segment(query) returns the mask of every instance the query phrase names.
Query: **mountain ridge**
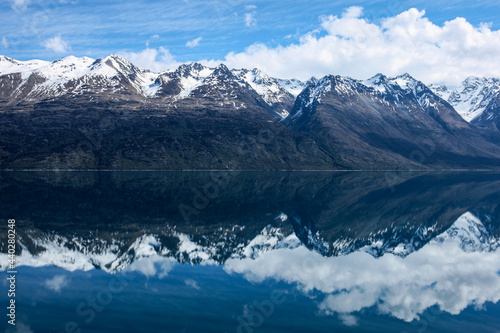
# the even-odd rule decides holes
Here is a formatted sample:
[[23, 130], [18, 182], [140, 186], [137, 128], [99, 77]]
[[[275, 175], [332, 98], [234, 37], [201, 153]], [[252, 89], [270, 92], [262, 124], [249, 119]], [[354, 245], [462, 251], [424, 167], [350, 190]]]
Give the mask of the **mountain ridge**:
[[[328, 75], [320, 79], [312, 78], [306, 82], [273, 78], [257, 69], [229, 69], [223, 64], [210, 68], [199, 63], [184, 64], [175, 69], [156, 73], [137, 67], [127, 60], [113, 54], [101, 59], [69, 57], [50, 63], [40, 61], [22, 62], [0, 56], [0, 117], [3, 123], [0, 139], [0, 168], [137, 169], [361, 169], [494, 168], [500, 166], [499, 132], [486, 126], [480, 126], [464, 121], [451, 105], [430, 88], [407, 73], [391, 78], [380, 74], [363, 81], [341, 76]], [[492, 109], [485, 114], [484, 123], [497, 120], [497, 100], [491, 99]]]
[[[249, 258], [286, 243], [290, 247], [300, 244], [310, 250], [329, 257], [345, 255], [361, 249], [377, 258], [387, 252], [402, 256], [419, 248], [447, 230], [461, 239], [468, 238], [467, 244], [483, 244], [475, 249], [490, 250], [485, 245], [499, 243], [499, 173], [451, 173], [419, 172], [415, 173], [301, 172], [236, 173], [232, 172], [199, 173], [127, 172], [36, 173], [9, 172], [0, 174], [4, 190], [1, 194], [0, 207], [5, 215], [16, 216], [19, 243], [24, 245], [22, 251], [44, 260], [51, 260], [51, 251], [81, 254], [113, 252], [113, 262], [118, 258], [133, 258], [143, 252], [129, 249], [152, 248], [156, 254], [168, 256], [178, 261], [195, 263], [203, 257], [221, 263], [236, 254]], [[208, 191], [214, 194], [204, 209], [192, 201], [198, 194]], [[197, 210], [191, 214], [183, 214], [180, 203]], [[6, 241], [0, 243], [0, 250], [6, 254]], [[109, 257], [102, 255], [93, 262], [97, 263]]]
[[[500, 90], [500, 79], [470, 76], [453, 89], [443, 85], [430, 84], [424, 85], [444, 100], [450, 103], [466, 121], [471, 122], [481, 114], [491, 100]], [[179, 67], [158, 72], [154, 72], [148, 69], [138, 67], [114, 53], [104, 58], [94, 59], [86, 56], [78, 57], [71, 55], [52, 62], [36, 59], [25, 61], [19, 61], [0, 54], [0, 76], [10, 74], [38, 71], [56, 64], [68, 64], [65, 66], [76, 69], [89, 63], [93, 65], [103, 62], [117, 70], [123, 69], [132, 66], [145, 73], [149, 73], [157, 78], [163, 74], [171, 73], [182, 67], [201, 67], [210, 68], [196, 62], [181, 64]], [[254, 69], [231, 69], [240, 79], [255, 83], [259, 82], [279, 82], [280, 86], [296, 97], [299, 94], [306, 83], [296, 79], [281, 79], [271, 77], [254, 67]], [[371, 78], [361, 81], [368, 86], [374, 86], [370, 81], [380, 76], [388, 78], [380, 73]], [[399, 79], [411, 77], [409, 73], [405, 73], [388, 79], [393, 82]], [[268, 94], [265, 98], [269, 102], [272, 98]], [[245, 78], [246, 74], [252, 74], [252, 78]], [[257, 91], [263, 88], [252, 85]], [[59, 72], [54, 75], [61, 76]], [[478, 95], [483, 98], [478, 100]]]
[[[376, 258], [389, 254], [404, 258], [429, 243], [455, 243], [465, 252], [493, 252], [500, 246], [500, 239], [487, 230], [483, 222], [471, 213], [466, 211], [453, 224], [444, 230], [437, 230], [435, 226], [427, 228], [418, 228], [406, 236], [402, 230], [392, 231], [383, 230], [362, 241], [354, 239], [338, 239], [331, 243], [323, 238], [319, 232], [315, 234], [309, 229], [306, 244], [292, 228], [286, 224], [275, 226], [267, 225], [250, 239], [244, 239], [236, 231], [239, 226], [231, 226], [225, 230], [220, 230], [216, 241], [208, 241], [172, 230], [159, 230], [155, 233], [143, 233], [134, 240], [112, 239], [109, 242], [103, 239], [87, 239], [74, 236], [70, 239], [59, 235], [29, 231], [22, 235], [18, 242], [22, 252], [17, 256], [17, 265], [34, 267], [54, 265], [70, 271], [81, 270], [101, 269], [109, 273], [116, 273], [129, 267], [139, 260], [148, 259], [154, 262], [169, 259], [180, 263], [199, 264], [212, 264], [223, 265], [227, 259], [257, 258], [266, 252], [281, 249], [292, 249], [302, 246], [326, 256], [345, 256], [355, 252], [365, 252]], [[7, 254], [0, 255], [0, 271], [7, 268]], [[274, 218], [284, 223], [289, 217], [282, 213]]]
[[481, 127], [488, 127], [495, 123], [495, 119], [491, 119], [495, 116], [498, 117], [498, 111], [495, 104], [499, 97], [500, 93], [500, 79], [496, 78], [491, 78], [470, 76], [453, 89], [440, 85], [430, 85], [429, 87], [438, 95], [450, 103], [465, 120]]

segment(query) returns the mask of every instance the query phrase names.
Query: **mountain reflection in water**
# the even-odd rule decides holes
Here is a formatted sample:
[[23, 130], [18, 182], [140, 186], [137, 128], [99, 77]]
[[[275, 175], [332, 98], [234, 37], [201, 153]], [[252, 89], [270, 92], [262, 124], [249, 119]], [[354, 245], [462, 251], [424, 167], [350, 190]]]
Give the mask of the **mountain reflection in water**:
[[[362, 322], [368, 310], [378, 318], [394, 318], [404, 323], [422, 319], [429, 310], [457, 316], [472, 306], [477, 310], [497, 303], [500, 297], [500, 174], [487, 172], [474, 173], [312, 172], [58, 172], [0, 173], [0, 210], [4, 219], [16, 217], [18, 241], [17, 265], [27, 270], [26, 276], [40, 274], [46, 277], [41, 288], [62, 291], [84, 274], [107, 279], [117, 276], [137, 275], [169, 285], [168, 279], [182, 270], [184, 285], [200, 293], [199, 273], [213, 284], [212, 302], [221, 306], [235, 302], [220, 283], [227, 279], [251, 284], [252, 288], [269, 289], [269, 283], [295, 298], [305, 297], [313, 311], [313, 318], [336, 318], [341, 330], [350, 328], [373, 331]], [[249, 313], [247, 305], [235, 305], [247, 309], [231, 316], [235, 327], [218, 330], [266, 330], [266, 326], [239, 320]], [[483, 330], [493, 332], [498, 322], [494, 316], [481, 323]], [[7, 267], [6, 243], [2, 241], [0, 261], [3, 271]], [[74, 294], [67, 300], [74, 299], [77, 307], [79, 298]], [[388, 331], [401, 329], [392, 323]]]

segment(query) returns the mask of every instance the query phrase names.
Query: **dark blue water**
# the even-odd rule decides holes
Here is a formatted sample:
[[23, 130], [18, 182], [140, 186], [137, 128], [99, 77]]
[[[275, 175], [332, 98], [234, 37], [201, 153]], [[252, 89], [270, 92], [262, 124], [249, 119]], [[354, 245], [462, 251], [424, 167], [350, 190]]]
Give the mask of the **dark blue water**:
[[500, 328], [500, 173], [486, 173], [145, 173], [91, 173], [1, 173], [0, 209], [2, 221], [2, 275], [7, 277], [7, 220], [15, 217], [17, 234], [16, 327], [7, 324], [8, 280], [3, 279], [0, 301], [5, 309], [0, 329], [7, 332], [478, 332], [499, 332]]

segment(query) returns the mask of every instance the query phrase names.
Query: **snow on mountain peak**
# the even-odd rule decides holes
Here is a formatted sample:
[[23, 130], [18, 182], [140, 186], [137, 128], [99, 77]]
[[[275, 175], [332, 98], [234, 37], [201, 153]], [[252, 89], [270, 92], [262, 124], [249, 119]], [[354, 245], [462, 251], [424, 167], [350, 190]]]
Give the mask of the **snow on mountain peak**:
[[174, 72], [181, 76], [182, 77], [187, 77], [189, 76], [202, 78], [200, 77], [206, 77], [212, 73], [214, 69], [208, 69], [210, 68], [206, 67], [199, 63], [193, 62], [194, 63], [184, 64], [180, 65]]
[[481, 115], [486, 109], [488, 105], [500, 92], [500, 80], [495, 78], [486, 78], [470, 77], [465, 80], [453, 90], [448, 99], [448, 101], [465, 120], [470, 122]]
[[292, 95], [296, 98], [304, 88], [305, 87], [305, 83], [299, 80], [295, 79], [277, 79], [279, 84], [287, 91]]
[[490, 104], [500, 93], [500, 79], [494, 78], [487, 78], [471, 76], [467, 78], [455, 88], [451, 89], [445, 86], [433, 84], [429, 85], [429, 88], [437, 95], [448, 102], [461, 116], [466, 121], [471, 122], [476, 119], [480, 119], [483, 114], [488, 108]]
[[[223, 64], [210, 68], [196, 62], [182, 65], [175, 69], [158, 74], [135, 66], [127, 60], [111, 53], [108, 57], [95, 60], [91, 58], [71, 56], [52, 62], [38, 60], [20, 61], [4, 56], [0, 56], [0, 75], [18, 73], [10, 98], [14, 100], [18, 98], [29, 100], [51, 99], [67, 94], [78, 95], [91, 90], [99, 91], [122, 92], [129, 96], [136, 92], [143, 97], [159, 97], [158, 92], [165, 87], [168, 91], [161, 96], [173, 96], [174, 100], [185, 98], [201, 85], [217, 86], [224, 87], [227, 82], [232, 81], [243, 86], [249, 85], [269, 106], [274, 107], [277, 116], [282, 119], [286, 118], [290, 110], [280, 106], [280, 103], [290, 104], [308, 87], [309, 98], [305, 105], [310, 105], [327, 89], [334, 89], [338, 94], [351, 95], [367, 87], [374, 89], [372, 93], [385, 95], [399, 103], [407, 97], [416, 101], [427, 111], [432, 108], [436, 95], [449, 102], [466, 121], [478, 120], [487, 108], [492, 108], [491, 103], [500, 93], [500, 79], [469, 77], [452, 91], [445, 86], [439, 85], [431, 85], [427, 87], [407, 73], [391, 78], [380, 73], [367, 80], [361, 81], [339, 76], [327, 76], [332, 84], [313, 78], [306, 83], [293, 79], [286, 80], [271, 77], [255, 67], [253, 70], [239, 69], [230, 70]], [[167, 82], [175, 79], [179, 81], [169, 86]], [[172, 88], [178, 83], [179, 88]], [[30, 75], [35, 75], [29, 81]]]
[[470, 212], [466, 212], [458, 218], [456, 222], [443, 233], [432, 240], [434, 242], [451, 242], [457, 244], [466, 252], [489, 251], [493, 251], [500, 246], [500, 240], [491, 235], [480, 220]]
[[0, 58], [0, 75], [10, 74], [15, 73], [19, 73], [32, 71], [41, 68], [50, 64], [50, 62], [46, 61], [39, 60], [19, 61], [2, 55]]
[[205, 80], [214, 73], [215, 69], [208, 68], [198, 63], [192, 63], [190, 64], [185, 64], [181, 65], [178, 69], [174, 71], [174, 75], [178, 75], [180, 80], [181, 92], [177, 96], [178, 99], [187, 98], [195, 89], [204, 84]]
[[[174, 231], [171, 235], [178, 241], [162, 244], [160, 235], [145, 233], [133, 239], [116, 239], [106, 240], [97, 238], [65, 237], [51, 233], [27, 232], [26, 236], [20, 237], [18, 241], [21, 252], [17, 257], [18, 265], [36, 267], [54, 265], [70, 271], [98, 269], [113, 273], [124, 269], [143, 259], [169, 258], [181, 262], [204, 264], [222, 263], [225, 257], [221, 257], [221, 253], [225, 253], [230, 250], [229, 257], [233, 259], [251, 258], [256, 259], [268, 252], [279, 249], [294, 249], [304, 245], [313, 251], [326, 254], [330, 248], [334, 250], [333, 255], [345, 255], [355, 252], [366, 252], [378, 258], [389, 252], [403, 258], [429, 244], [455, 244], [466, 252], [489, 252], [497, 250], [500, 246], [500, 240], [492, 234], [478, 218], [470, 212], [465, 212], [451, 226], [436, 236], [436, 225], [429, 226], [421, 225], [402, 238], [404, 230], [395, 231], [390, 227], [369, 235], [369, 239], [339, 239], [331, 243], [324, 241], [319, 232], [313, 233], [308, 227], [298, 232], [290, 229], [268, 225], [251, 238], [244, 238], [240, 241], [232, 243], [234, 236], [229, 230], [233, 231], [239, 226], [233, 226], [219, 232], [219, 238], [208, 243], [204, 240], [200, 241], [196, 237]], [[0, 253], [0, 270], [6, 269], [8, 260], [6, 253]], [[290, 218], [281, 212], [274, 220], [284, 222]]]
[[282, 103], [287, 96], [292, 94], [285, 88], [278, 79], [269, 76], [258, 69], [254, 68], [253, 70], [248, 70], [244, 69], [238, 70], [232, 70], [233, 74], [240, 80], [246, 83], [261, 96], [266, 103], [271, 106], [277, 103]]
[[415, 101], [427, 112], [431, 111], [432, 112], [439, 111], [434, 100], [440, 96], [436, 94], [424, 84], [407, 73], [391, 78], [387, 78], [382, 75], [377, 76], [365, 82], [381, 92], [382, 94], [391, 95], [399, 102], [403, 98], [409, 98]]
[[443, 85], [434, 84], [430, 84], [428, 87], [438, 96], [444, 100], [447, 102], [452, 92], [447, 86]]
[[67, 80], [71, 80], [85, 75], [90, 72], [90, 67], [94, 62], [96, 60], [86, 57], [79, 58], [73, 56], [69, 56], [59, 60], [55, 61], [48, 65], [36, 71], [49, 80], [54, 81], [59, 81], [60, 79]]
[[391, 82], [396, 84], [402, 89], [406, 91], [411, 91], [416, 96], [419, 91], [416, 90], [420, 83], [419, 81], [413, 78], [410, 74], [406, 73], [403, 74], [389, 79]]
[[317, 78], [313, 78], [307, 83], [307, 88], [309, 88], [307, 101], [305, 105], [307, 108], [315, 102], [320, 102], [321, 96], [326, 92], [331, 91], [332, 87], [332, 83], [333, 77], [327, 76], [319, 80], [315, 79]]
[[365, 80], [362, 82], [365, 86], [370, 87], [383, 94], [387, 94], [389, 93], [388, 88], [388, 82], [389, 82], [386, 76], [380, 73], [379, 73], [369, 79]]

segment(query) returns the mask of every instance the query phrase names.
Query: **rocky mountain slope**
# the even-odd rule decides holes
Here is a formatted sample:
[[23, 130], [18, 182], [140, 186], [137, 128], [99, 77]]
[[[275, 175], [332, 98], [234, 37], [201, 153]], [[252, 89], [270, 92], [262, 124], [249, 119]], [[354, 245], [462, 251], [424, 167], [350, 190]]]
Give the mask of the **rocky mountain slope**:
[[[256, 69], [229, 69], [222, 64], [212, 69], [197, 63], [182, 65], [175, 69], [159, 73], [140, 68], [114, 54], [102, 59], [69, 57], [50, 63], [37, 60], [22, 62], [5, 57], [0, 57], [0, 169], [170, 169], [387, 169], [466, 168], [497, 168], [500, 164], [500, 148], [496, 136], [475, 125], [464, 121], [450, 105], [422, 83], [407, 74], [391, 79], [381, 75], [362, 82], [345, 77], [331, 76], [304, 82], [272, 78]], [[495, 117], [484, 111], [485, 123]], [[493, 111], [496, 99], [488, 109]]]
[[304, 90], [298, 97], [289, 117], [284, 122], [297, 132], [311, 137], [340, 164], [354, 168], [371, 169], [382, 169], [388, 165], [417, 167], [422, 164], [435, 167], [443, 166], [454, 167], [475, 167], [498, 164], [499, 146], [492, 142], [488, 142], [474, 126], [466, 122], [449, 104], [434, 93], [421, 82], [406, 74], [393, 78], [388, 78], [380, 74], [368, 80], [361, 81], [339, 76], [327, 76], [321, 79], [309, 81]]
[[295, 91], [301, 82], [288, 82], [275, 80], [255, 71], [245, 74], [241, 71], [232, 71], [223, 65], [211, 69], [195, 63], [181, 66], [175, 70], [157, 74], [136, 67], [127, 61], [113, 55], [103, 59], [76, 58], [70, 57], [30, 71], [0, 75], [0, 164], [2, 168], [150, 169], [300, 169], [336, 167], [331, 158], [317, 147], [312, 140], [296, 133], [279, 123], [283, 116], [283, 109], [291, 107], [294, 97], [285, 87]]

